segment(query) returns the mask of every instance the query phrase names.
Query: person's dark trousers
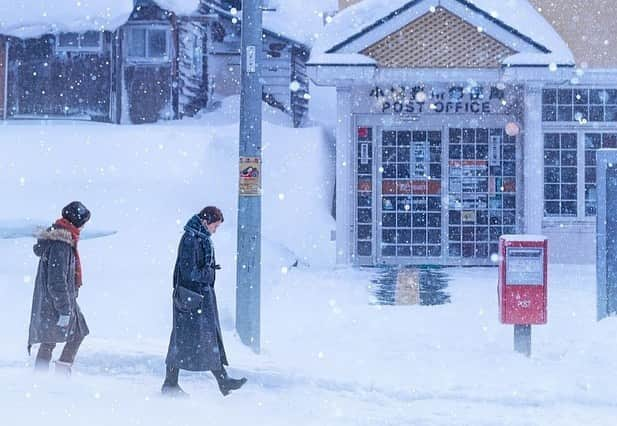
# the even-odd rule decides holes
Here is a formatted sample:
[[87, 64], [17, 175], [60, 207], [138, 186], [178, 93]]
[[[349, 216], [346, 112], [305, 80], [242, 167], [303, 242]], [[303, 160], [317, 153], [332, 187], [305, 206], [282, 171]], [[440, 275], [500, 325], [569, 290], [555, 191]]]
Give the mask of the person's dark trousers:
[[[71, 365], [74, 361], [80, 346], [84, 339], [84, 337], [76, 334], [73, 334], [64, 346], [63, 350], [59, 359], [60, 361]], [[56, 343], [41, 343], [37, 355], [35, 363], [35, 368], [38, 370], [45, 370], [49, 368], [49, 364], [51, 360], [53, 350], [56, 346]]]
[[179, 374], [179, 368], [168, 365], [166, 367], [166, 375], [164, 383], [164, 386], [173, 387], [174, 387], [178, 386]]
[[174, 366], [166, 365], [166, 373], [165, 380], [162, 386], [161, 391], [163, 395], [168, 396], [174, 398], [185, 398], [189, 396], [178, 384], [179, 374], [179, 368]]
[[[164, 384], [166, 386], [177, 386], [179, 379], [179, 368], [167, 365], [166, 368], [166, 374]], [[219, 384], [228, 378], [227, 372], [223, 369], [216, 371], [212, 371], [212, 373]]]

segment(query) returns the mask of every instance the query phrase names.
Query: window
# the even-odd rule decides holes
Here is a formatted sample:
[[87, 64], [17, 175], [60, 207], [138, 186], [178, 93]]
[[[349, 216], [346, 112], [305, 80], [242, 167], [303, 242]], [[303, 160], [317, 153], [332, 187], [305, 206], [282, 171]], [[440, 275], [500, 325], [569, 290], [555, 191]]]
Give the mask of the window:
[[84, 33], [59, 33], [56, 39], [56, 47], [59, 52], [96, 52], [101, 50], [102, 46], [102, 32], [94, 31], [89, 31]]
[[617, 89], [557, 88], [544, 89], [542, 95], [542, 117], [544, 122], [566, 122], [577, 121], [582, 123], [591, 122], [613, 122], [617, 121]]
[[544, 137], [544, 213], [546, 217], [577, 217], [577, 133], [546, 133]]
[[372, 227], [373, 219], [372, 183], [373, 175], [373, 127], [357, 127], [357, 203], [356, 214], [357, 230], [356, 252], [358, 256], [371, 256], [373, 251], [373, 245], [372, 241], [373, 235]]
[[169, 32], [167, 29], [159, 28], [134, 27], [129, 29], [128, 35], [128, 57], [133, 59], [158, 62], [159, 61], [167, 61], [169, 57]]
[[596, 151], [601, 148], [617, 148], [617, 133], [586, 133], [585, 136], [585, 216], [595, 216], [597, 204], [596, 191]]

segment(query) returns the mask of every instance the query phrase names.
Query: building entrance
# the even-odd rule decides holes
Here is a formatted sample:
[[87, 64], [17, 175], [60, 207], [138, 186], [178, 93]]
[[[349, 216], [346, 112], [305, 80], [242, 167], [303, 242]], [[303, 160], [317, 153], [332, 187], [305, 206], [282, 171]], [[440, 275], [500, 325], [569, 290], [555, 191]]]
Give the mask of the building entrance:
[[465, 127], [461, 126], [430, 126], [415, 123], [399, 126], [357, 126], [357, 161], [356, 252], [360, 258], [370, 256], [376, 264], [429, 264], [476, 265], [491, 264], [491, 255], [498, 253], [498, 239], [503, 234], [517, 232], [517, 158], [516, 137], [505, 135], [504, 126]]

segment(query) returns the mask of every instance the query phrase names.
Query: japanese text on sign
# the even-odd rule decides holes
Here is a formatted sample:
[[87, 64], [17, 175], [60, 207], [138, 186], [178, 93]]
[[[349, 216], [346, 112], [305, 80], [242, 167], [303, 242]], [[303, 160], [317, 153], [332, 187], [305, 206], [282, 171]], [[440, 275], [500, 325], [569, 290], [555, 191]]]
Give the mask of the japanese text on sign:
[[506, 285], [543, 285], [544, 272], [543, 259], [543, 249], [538, 249], [508, 248], [506, 254]]
[[240, 157], [239, 168], [239, 187], [240, 195], [251, 196], [257, 196], [261, 195], [261, 159], [258, 157]]

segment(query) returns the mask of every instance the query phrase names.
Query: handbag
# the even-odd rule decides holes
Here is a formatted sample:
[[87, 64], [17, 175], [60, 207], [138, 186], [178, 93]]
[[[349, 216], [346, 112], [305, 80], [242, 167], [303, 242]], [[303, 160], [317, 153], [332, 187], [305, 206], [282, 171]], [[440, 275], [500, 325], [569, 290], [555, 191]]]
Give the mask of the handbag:
[[174, 291], [173, 300], [174, 300], [174, 304], [179, 310], [184, 312], [193, 311], [197, 310], [201, 308], [203, 304], [204, 296], [185, 287], [181, 286], [177, 286]]

